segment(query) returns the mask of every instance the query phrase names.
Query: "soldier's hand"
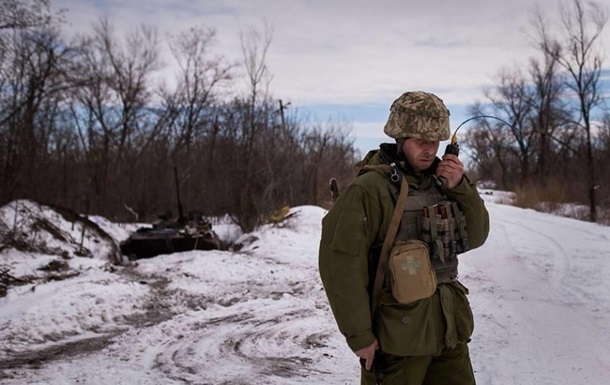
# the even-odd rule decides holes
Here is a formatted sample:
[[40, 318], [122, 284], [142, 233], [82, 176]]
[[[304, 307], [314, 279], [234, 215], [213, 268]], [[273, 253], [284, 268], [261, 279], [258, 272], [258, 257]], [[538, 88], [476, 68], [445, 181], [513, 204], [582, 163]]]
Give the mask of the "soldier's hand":
[[437, 176], [446, 180], [446, 187], [449, 189], [456, 187], [462, 180], [464, 168], [463, 164], [459, 158], [455, 155], [451, 154], [444, 154], [442, 159], [437, 168]]
[[372, 367], [375, 355], [375, 353], [379, 348], [379, 344], [376, 338], [372, 344], [365, 348], [358, 350], [354, 352], [360, 359], [364, 361], [365, 370], [370, 371]]

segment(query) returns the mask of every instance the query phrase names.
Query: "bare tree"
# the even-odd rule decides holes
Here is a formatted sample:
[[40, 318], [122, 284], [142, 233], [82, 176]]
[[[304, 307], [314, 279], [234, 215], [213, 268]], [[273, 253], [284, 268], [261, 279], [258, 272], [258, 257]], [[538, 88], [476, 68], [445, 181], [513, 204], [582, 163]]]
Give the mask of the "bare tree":
[[[512, 189], [523, 181], [521, 174], [521, 164], [519, 147], [516, 143], [515, 134], [509, 128], [499, 121], [488, 119], [476, 119], [472, 124], [463, 140], [469, 150], [468, 154], [476, 165], [482, 178], [500, 182], [499, 188]], [[475, 104], [469, 109], [472, 116], [495, 114], [497, 110], [487, 111], [485, 105]], [[502, 117], [510, 122], [510, 117]]]
[[568, 74], [568, 79], [565, 84], [577, 99], [578, 103], [574, 117], [575, 124], [584, 132], [585, 142], [585, 150], [582, 155], [586, 162], [586, 166], [590, 212], [589, 219], [596, 222], [596, 191], [598, 187], [596, 175], [596, 168], [593, 153], [592, 122], [592, 114], [595, 108], [601, 105], [603, 97], [600, 87], [600, 78], [603, 60], [601, 35], [608, 19], [608, 9], [594, 2], [584, 4], [583, 0], [571, 0], [571, 7], [561, 7], [561, 31], [560, 38], [552, 35], [540, 10], [536, 10], [533, 23], [537, 33], [537, 45], [545, 54], [550, 56]]
[[500, 97], [497, 99], [490, 95], [488, 97], [492, 102], [494, 109], [504, 116], [511, 126], [507, 127], [496, 123], [495, 126], [501, 130], [510, 132], [516, 145], [509, 145], [508, 150], [519, 160], [520, 170], [520, 185], [529, 180], [532, 154], [532, 143], [536, 133], [532, 128], [530, 124], [530, 119], [532, 111], [532, 100], [534, 96], [531, 89], [528, 85], [524, 75], [521, 71], [517, 70], [513, 71], [503, 70], [500, 76], [500, 84], [495, 88]]
[[67, 86], [65, 76], [66, 61], [71, 60], [72, 50], [62, 41], [58, 31], [51, 26], [15, 31], [4, 61], [0, 62], [0, 86], [3, 91], [0, 95], [0, 141], [2, 149], [0, 159], [2, 167], [0, 171], [0, 180], [3, 186], [2, 199], [9, 199], [16, 196], [28, 196], [35, 199], [33, 183], [42, 183], [49, 176], [50, 158], [50, 144], [58, 141], [55, 130], [55, 122], [63, 92]]
[[[602, 124], [600, 128], [599, 141], [599, 164], [601, 165], [600, 170], [600, 180], [601, 188], [605, 191], [610, 188], [610, 112], [606, 111], [602, 120]], [[606, 195], [602, 197], [600, 203], [610, 208], [610, 197]]]
[[[76, 86], [75, 103], [72, 109], [74, 121], [81, 138], [81, 144], [87, 154], [93, 195], [99, 206], [110, 190], [116, 195], [118, 191], [116, 184], [110, 189], [111, 178], [131, 180], [126, 175], [122, 175], [124, 169], [133, 166], [136, 159], [134, 155], [151, 136], [151, 128], [155, 123], [149, 108], [152, 103], [151, 79], [153, 74], [159, 67], [156, 30], [144, 26], [126, 38], [124, 44], [117, 40], [108, 21], [102, 20], [94, 29], [94, 35], [83, 38], [81, 45], [82, 54], [77, 65], [78, 71], [73, 80]], [[115, 198], [116, 203], [122, 207], [120, 193]]]
[[[533, 99], [535, 95], [523, 72], [518, 69], [502, 69], [499, 73], [499, 80], [497, 85], [485, 90], [486, 99], [490, 102], [483, 105], [475, 105], [471, 110], [473, 115], [484, 115], [497, 117], [509, 124], [502, 123], [498, 120], [491, 121], [483, 120], [476, 121], [472, 130], [484, 132], [484, 135], [470, 135], [466, 138], [474, 151], [472, 157], [482, 166], [483, 158], [487, 158], [486, 154], [488, 150], [480, 144], [485, 143], [497, 152], [492, 158], [501, 166], [503, 182], [511, 184], [515, 176], [519, 186], [523, 185], [530, 177], [532, 161], [534, 157], [534, 144], [537, 133], [532, 126]], [[488, 170], [494, 169], [492, 167], [485, 165]], [[515, 187], [505, 184], [504, 188]]]
[[234, 65], [227, 63], [222, 56], [211, 54], [211, 48], [215, 43], [215, 30], [202, 27], [192, 28], [173, 39], [170, 46], [179, 68], [176, 91], [172, 93], [171, 98], [167, 98], [169, 93], [165, 92], [166, 98], [172, 100], [171, 106], [177, 110], [177, 120], [174, 122], [177, 128], [178, 140], [175, 145], [177, 149], [186, 146], [187, 152], [195, 138], [200, 134], [205, 122], [211, 123], [213, 116], [212, 106], [215, 101], [215, 93], [218, 88], [232, 79], [232, 70]]
[[49, 25], [55, 20], [60, 21], [62, 12], [53, 14], [50, 9], [50, 0], [3, 0], [0, 3], [0, 30], [5, 29], [24, 29]]
[[235, 107], [246, 108], [239, 121], [240, 129], [239, 142], [236, 148], [243, 168], [240, 172], [242, 181], [234, 186], [234, 195], [239, 209], [233, 215], [236, 223], [246, 232], [251, 231], [262, 223], [271, 206], [268, 202], [264, 202], [255, 190], [267, 187], [265, 183], [260, 177], [262, 164], [258, 163], [261, 152], [268, 150], [256, 145], [262, 137], [261, 133], [269, 128], [269, 124], [273, 125], [275, 114], [272, 102], [269, 97], [268, 90], [272, 77], [266, 63], [267, 54], [272, 41], [273, 30], [266, 22], [262, 31], [252, 26], [247, 34], [242, 33], [240, 37], [242, 46], [243, 63], [248, 83], [248, 93], [243, 101], [236, 101]]
[[[219, 133], [218, 117], [214, 105], [218, 102], [221, 88], [232, 80], [235, 65], [227, 62], [223, 56], [214, 54], [212, 49], [216, 41], [216, 30], [198, 26], [180, 34], [171, 40], [170, 47], [178, 66], [175, 89], [171, 90], [164, 89], [162, 93], [167, 109], [172, 112], [171, 127], [175, 139], [171, 153], [172, 162], [180, 165], [183, 183], [187, 184], [184, 189], [186, 201], [193, 199], [199, 202], [205, 202], [207, 195], [214, 190], [207, 181], [211, 176], [213, 160], [216, 155], [216, 144]], [[188, 196], [192, 193], [193, 197]]]
[[303, 122], [296, 111], [269, 95], [269, 84], [272, 77], [265, 63], [273, 34], [267, 24], [262, 32], [252, 28], [247, 35], [242, 35], [243, 65], [247, 87], [244, 93], [225, 98], [222, 86], [234, 82], [234, 66], [211, 53], [215, 33], [210, 29], [196, 28], [178, 36], [172, 43], [173, 53], [179, 64], [178, 77], [174, 89], [154, 87], [159, 63], [155, 30], [143, 27], [122, 39], [116, 36], [109, 22], [102, 19], [88, 35], [79, 37], [72, 43], [63, 42], [60, 34], [47, 26], [32, 28], [34, 18], [22, 22], [25, 29], [0, 29], [1, 37], [8, 37], [0, 64], [0, 195], [1, 201], [24, 197], [67, 206], [81, 212], [101, 214], [115, 220], [131, 219], [135, 212], [139, 220], [147, 221], [160, 212], [175, 209], [176, 191], [173, 181], [173, 165], [178, 165], [181, 197], [187, 208], [205, 207], [205, 214], [217, 216], [229, 214], [244, 231], [251, 231], [266, 221], [270, 212], [285, 205], [326, 203], [326, 183], [331, 176], [346, 181], [351, 177], [354, 152], [353, 146], [336, 125], [309, 125]]
[[533, 58], [530, 61], [530, 76], [534, 85], [535, 96], [532, 99], [532, 106], [534, 110], [534, 115], [532, 123], [534, 131], [537, 133], [537, 138], [538, 145], [537, 152], [538, 158], [536, 170], [536, 175], [541, 176], [548, 175], [550, 170], [550, 165], [557, 161], [556, 152], [552, 152], [552, 141], [558, 141], [556, 134], [559, 127], [563, 126], [567, 119], [566, 106], [562, 99], [562, 95], [564, 88], [564, 77], [559, 73], [557, 62], [552, 55], [543, 52], [543, 61]]

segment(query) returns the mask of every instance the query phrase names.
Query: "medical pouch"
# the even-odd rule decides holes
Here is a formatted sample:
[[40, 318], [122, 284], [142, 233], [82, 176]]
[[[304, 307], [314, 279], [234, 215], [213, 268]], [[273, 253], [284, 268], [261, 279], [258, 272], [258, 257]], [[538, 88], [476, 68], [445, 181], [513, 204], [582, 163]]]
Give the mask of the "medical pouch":
[[390, 253], [389, 266], [390, 281], [392, 293], [397, 302], [404, 304], [408, 304], [423, 298], [427, 298], [433, 295], [437, 286], [436, 276], [430, 261], [428, 247], [425, 242], [418, 240], [409, 240], [407, 241], [400, 241], [395, 244]]

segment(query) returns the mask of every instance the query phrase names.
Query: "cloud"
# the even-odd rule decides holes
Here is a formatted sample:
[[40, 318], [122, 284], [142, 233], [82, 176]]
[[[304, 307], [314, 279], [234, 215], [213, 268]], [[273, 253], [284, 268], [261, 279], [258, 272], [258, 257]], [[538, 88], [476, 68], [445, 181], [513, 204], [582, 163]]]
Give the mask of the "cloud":
[[[449, 105], [464, 106], [482, 100], [482, 88], [493, 84], [500, 69], [506, 66], [527, 65], [528, 59], [536, 55], [526, 31], [532, 29], [530, 21], [533, 4], [530, 0], [467, 0], [463, 1], [443, 0], [420, 1], [412, 0], [296, 0], [286, 1], [264, 0], [219, 0], [197, 1], [134, 0], [129, 2], [89, 0], [55, 0], [55, 7], [69, 8], [68, 19], [75, 30], [87, 30], [101, 16], [107, 16], [119, 32], [129, 32], [142, 23], [158, 27], [161, 36], [167, 33], [176, 34], [192, 26], [203, 25], [217, 30], [217, 45], [214, 50], [233, 62], [241, 59], [240, 33], [246, 33], [251, 26], [262, 28], [265, 19], [274, 32], [266, 63], [273, 76], [270, 90], [274, 96], [297, 105], [349, 106], [352, 111], [363, 105], [380, 105], [384, 113], [395, 98], [407, 90], [423, 90], [436, 93]], [[556, 21], [558, 2], [545, 2], [545, 16]], [[604, 42], [610, 42], [610, 28], [605, 28]], [[357, 124], [368, 122], [359, 120], [352, 115], [350, 119]]]
[[[268, 0], [239, 1], [233, 0], [194, 2], [156, 0], [123, 2], [114, 1], [98, 2], [94, 1], [58, 0], [56, 6], [69, 8], [68, 18], [78, 29], [84, 29], [102, 15], [107, 16], [119, 31], [128, 31], [141, 23], [153, 24], [162, 32], [176, 33], [188, 27], [201, 24], [217, 29], [219, 45], [217, 49], [229, 58], [237, 60], [241, 55], [239, 34], [251, 26], [261, 26], [264, 19], [273, 26], [274, 34], [268, 58], [268, 66], [274, 75], [273, 90], [279, 97], [289, 97], [306, 102], [382, 102], [407, 89], [428, 89], [476, 87], [489, 81], [489, 76], [501, 64], [523, 55], [527, 44], [519, 30], [527, 21], [527, 0], [518, 0], [509, 3], [502, 1], [400, 1], [396, 0], [366, 1], [301, 1], [279, 2]], [[452, 91], [451, 101], [471, 100], [470, 92]]]

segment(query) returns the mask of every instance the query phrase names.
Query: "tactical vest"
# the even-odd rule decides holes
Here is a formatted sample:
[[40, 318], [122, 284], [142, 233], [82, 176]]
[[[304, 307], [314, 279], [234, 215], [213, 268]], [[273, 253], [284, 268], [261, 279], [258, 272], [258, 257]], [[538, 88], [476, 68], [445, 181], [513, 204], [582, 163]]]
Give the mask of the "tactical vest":
[[464, 215], [458, 207], [456, 202], [448, 201], [443, 191], [439, 180], [433, 176], [428, 186], [421, 186], [420, 190], [410, 186], [407, 200], [395, 241], [414, 239], [421, 239], [429, 245], [431, 263], [436, 274], [438, 283], [446, 283], [454, 281], [457, 277], [458, 267], [457, 254], [467, 250], [467, 238]]

